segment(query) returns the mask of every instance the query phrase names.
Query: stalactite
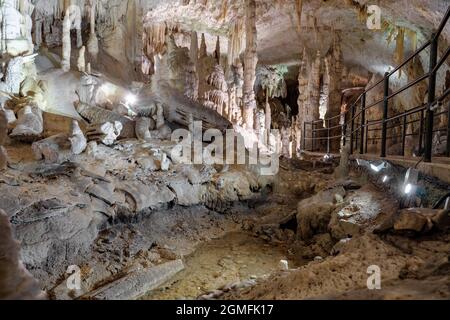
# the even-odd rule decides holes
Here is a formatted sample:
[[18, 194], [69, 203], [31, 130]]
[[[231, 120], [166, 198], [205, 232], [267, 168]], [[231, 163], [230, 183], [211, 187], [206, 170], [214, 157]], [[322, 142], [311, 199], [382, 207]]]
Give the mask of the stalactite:
[[190, 58], [188, 49], [183, 47], [178, 47], [175, 43], [173, 35], [167, 36], [167, 65], [169, 73], [168, 76], [170, 82], [173, 88], [176, 88], [186, 96], [193, 100], [197, 100], [198, 90], [198, 81], [194, 64]]
[[167, 29], [166, 23], [157, 23], [149, 26], [146, 26], [145, 31], [145, 37], [147, 42], [146, 44], [148, 48], [148, 52], [154, 54], [160, 54], [164, 52], [165, 43], [166, 39]]
[[220, 13], [220, 17], [219, 15], [218, 20], [220, 22], [224, 21], [228, 13], [228, 0], [222, 0], [222, 5]]
[[206, 34], [202, 33], [201, 43], [200, 47], [199, 58], [203, 58], [207, 56], [207, 47], [206, 42], [205, 35]]
[[254, 85], [256, 78], [256, 67], [258, 59], [257, 56], [257, 41], [256, 18], [256, 0], [245, 0], [246, 22], [246, 44], [244, 70], [244, 82], [243, 113], [244, 123], [247, 129], [253, 129], [254, 125], [254, 112], [256, 108], [256, 102], [255, 98]]
[[217, 36], [216, 45], [216, 49], [214, 54], [218, 64], [220, 64], [221, 57], [221, 53], [220, 38], [221, 37]]
[[239, 60], [239, 56], [242, 52], [244, 45], [244, 41], [243, 43], [245, 29], [244, 24], [242, 20], [236, 20], [233, 24], [231, 28], [229, 36], [228, 55], [228, 65], [233, 65], [238, 58]]
[[96, 62], [97, 60], [98, 55], [99, 51], [98, 40], [96, 33], [96, 12], [97, 0], [90, 0], [90, 33], [87, 45], [87, 48], [90, 58], [91, 61]]

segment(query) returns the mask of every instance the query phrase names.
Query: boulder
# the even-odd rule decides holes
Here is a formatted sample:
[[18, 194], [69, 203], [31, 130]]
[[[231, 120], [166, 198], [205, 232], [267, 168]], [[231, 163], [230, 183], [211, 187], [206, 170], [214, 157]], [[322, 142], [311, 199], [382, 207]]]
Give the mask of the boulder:
[[21, 255], [23, 260], [26, 265], [30, 265], [36, 268], [41, 267], [49, 272], [56, 272], [55, 268], [68, 264], [76, 264], [82, 256], [87, 254], [90, 250], [91, 246], [98, 234], [98, 226], [103, 222], [88, 208], [82, 209], [77, 206], [70, 205], [56, 199], [40, 201], [32, 204], [11, 217], [11, 221], [13, 225], [16, 238], [21, 242]]
[[13, 300], [24, 299], [28, 300], [33, 299], [40, 299], [44, 297], [37, 282], [24, 267], [22, 263], [19, 259], [19, 243], [14, 240], [12, 236], [12, 229], [7, 215], [0, 209], [0, 300]]
[[332, 213], [336, 208], [335, 203], [342, 200], [345, 196], [346, 192], [343, 187], [336, 187], [336, 188], [325, 190], [320, 192], [314, 196], [303, 200], [298, 204], [297, 209], [298, 235], [301, 240], [308, 240], [316, 234], [324, 233], [328, 232], [328, 226], [330, 222]]
[[130, 210], [137, 213], [142, 211], [148, 209], [158, 208], [173, 201], [175, 198], [175, 194], [166, 186], [150, 185], [146, 185], [138, 181], [130, 181], [128, 182], [123, 182], [116, 187], [116, 191], [121, 191], [131, 197], [133, 203], [129, 204], [131, 206]]
[[446, 230], [449, 225], [450, 219], [446, 210], [442, 210], [423, 208], [411, 208], [409, 209], [404, 209], [388, 216], [374, 231], [376, 233], [384, 233], [388, 232], [401, 233], [409, 232], [415, 234], [422, 234], [427, 233], [433, 230]]
[[175, 192], [178, 205], [185, 206], [192, 206], [197, 205], [201, 203], [202, 195], [205, 190], [204, 186], [197, 184], [194, 185], [190, 184], [188, 180], [179, 179], [169, 183], [170, 188]]
[[399, 212], [394, 222], [394, 227], [393, 225], [395, 231], [413, 231], [419, 233], [425, 230], [429, 220], [424, 215], [420, 214], [417, 210], [413, 210], [407, 209], [408, 210], [403, 210]]
[[308, 205], [300, 203], [298, 207], [298, 212], [297, 217], [298, 227], [297, 234], [301, 240], [308, 240], [312, 238], [315, 234], [319, 234], [328, 232], [328, 227], [331, 217], [332, 212], [334, 211], [336, 207], [333, 203], [309, 203]]
[[37, 140], [42, 134], [44, 130], [43, 123], [42, 111], [38, 107], [32, 106], [26, 106], [20, 110], [18, 114], [18, 118], [16, 126], [11, 133], [10, 137], [17, 140], [27, 142], [32, 142]]

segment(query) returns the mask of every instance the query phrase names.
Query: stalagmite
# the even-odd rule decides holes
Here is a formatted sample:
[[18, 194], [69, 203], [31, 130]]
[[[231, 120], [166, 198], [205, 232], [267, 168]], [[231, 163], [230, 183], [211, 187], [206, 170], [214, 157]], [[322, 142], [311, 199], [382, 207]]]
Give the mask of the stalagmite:
[[200, 47], [199, 56], [200, 59], [206, 57], [207, 55], [207, 47], [206, 42], [205, 35], [203, 32], [202, 34]]
[[256, 17], [256, 0], [245, 0], [246, 24], [246, 44], [244, 68], [243, 109], [243, 115], [244, 123], [247, 129], [254, 129], [254, 114], [256, 107], [256, 102], [255, 98], [254, 85], [256, 78], [256, 67], [258, 59], [257, 56], [257, 40]]
[[311, 113], [312, 120], [315, 121], [320, 119], [319, 104], [320, 106], [320, 82], [321, 60], [321, 55], [319, 50], [316, 55], [315, 59], [312, 64], [311, 69], [310, 77], [308, 85], [308, 91], [309, 95], [308, 100], [308, 108]]
[[191, 32], [191, 37], [190, 56], [191, 60], [197, 68], [198, 62], [198, 36], [196, 31], [192, 31], [194, 32]]
[[71, 133], [68, 139], [69, 139], [71, 146], [71, 152], [76, 155], [80, 154], [86, 149], [87, 145], [87, 140], [84, 135], [84, 134], [79, 125], [78, 121], [74, 120], [73, 120], [71, 124]]
[[156, 126], [155, 122], [153, 119], [145, 117], [139, 117], [136, 121], [136, 135], [139, 140], [147, 141], [151, 139], [152, 137], [150, 131], [154, 130]]
[[214, 55], [216, 59], [218, 64], [220, 65], [221, 59], [221, 53], [220, 38], [221, 37], [217, 36], [216, 44], [216, 48], [214, 54]]
[[87, 50], [89, 54], [90, 58], [91, 61], [95, 63], [97, 59], [99, 53], [98, 40], [96, 33], [96, 10], [97, 0], [90, 0], [90, 31], [89, 38], [87, 44]]
[[269, 97], [267, 93], [266, 94], [265, 113], [265, 130], [266, 128], [265, 140], [264, 140], [267, 145], [269, 141], [269, 137], [272, 124], [272, 114], [271, 107], [269, 101]]
[[[302, 59], [300, 65], [298, 80], [299, 86], [298, 108], [299, 112], [298, 115], [299, 121], [298, 125], [302, 128], [301, 131], [300, 140], [304, 139], [303, 134], [304, 123], [312, 121], [311, 112], [308, 107], [308, 98], [309, 94], [308, 90], [309, 68], [309, 63], [306, 51], [304, 48]], [[307, 145], [309, 146], [311, 142], [307, 141]], [[302, 146], [305, 148], [308, 146]]]
[[281, 155], [287, 158], [290, 158], [291, 156], [290, 148], [291, 140], [291, 128], [289, 127], [285, 127], [281, 128], [281, 139], [282, 149]]
[[302, 123], [300, 117], [300, 115], [298, 115], [292, 118], [292, 127], [293, 153], [294, 158], [297, 158], [300, 154], [301, 149], [302, 145], [302, 130], [303, 132]]
[[[343, 55], [340, 43], [340, 35], [334, 35], [333, 43], [325, 58], [325, 63], [324, 88], [326, 83], [327, 91], [325, 94], [327, 99], [326, 104], [327, 109], [325, 116], [325, 120], [339, 116], [341, 109], [342, 83], [343, 77]], [[338, 138], [331, 141], [331, 149], [335, 151], [339, 151], [340, 143]], [[340, 132], [340, 127], [330, 132], [331, 136], [338, 136]], [[329, 123], [331, 128], [337, 125], [339, 121], [335, 120]]]
[[217, 111], [222, 116], [226, 104], [228, 104], [228, 87], [223, 69], [218, 63], [214, 68], [213, 72], [209, 75], [207, 79], [207, 84], [214, 88], [205, 93], [205, 101], [210, 103], [212, 108]]
[[63, 53], [62, 68], [64, 72], [68, 72], [70, 69], [71, 44], [71, 34], [70, 36], [71, 23], [69, 15], [67, 14], [64, 19], [63, 24], [63, 36], [62, 40], [63, 44]]
[[100, 142], [108, 146], [113, 144], [121, 134], [123, 127], [122, 123], [118, 121], [113, 122], [105, 122], [107, 123], [93, 125], [89, 127], [86, 134], [89, 141], [95, 141]]
[[84, 72], [86, 71], [85, 54], [85, 46], [82, 46], [80, 50], [79, 51], [79, 56], [77, 61], [77, 65], [78, 69], [80, 72]]
[[22, 54], [31, 54], [34, 48], [31, 34], [32, 24], [31, 15], [35, 7], [27, 0], [24, 0], [20, 2], [22, 8], [19, 7], [19, 1], [15, 0], [2, 0], [0, 7], [0, 29], [1, 33], [0, 42], [0, 54], [7, 54], [13, 57]]
[[82, 48], [81, 27], [81, 12], [79, 7], [74, 5], [70, 5], [66, 10], [63, 22], [63, 39], [62, 37], [63, 47], [62, 68], [64, 72], [68, 72], [71, 66], [70, 62], [71, 56], [71, 30], [76, 28], [77, 40], [77, 48]]
[[30, 141], [34, 141], [40, 137], [44, 130], [43, 123], [42, 111], [38, 107], [32, 106], [26, 106], [19, 111], [18, 116], [17, 124], [10, 136], [12, 138], [17, 140], [26, 142]]
[[267, 140], [266, 136], [267, 132], [266, 127], [266, 115], [264, 111], [260, 109], [258, 109], [255, 114], [255, 132], [258, 137], [258, 140], [261, 145], [265, 144], [266, 146], [267, 144]]

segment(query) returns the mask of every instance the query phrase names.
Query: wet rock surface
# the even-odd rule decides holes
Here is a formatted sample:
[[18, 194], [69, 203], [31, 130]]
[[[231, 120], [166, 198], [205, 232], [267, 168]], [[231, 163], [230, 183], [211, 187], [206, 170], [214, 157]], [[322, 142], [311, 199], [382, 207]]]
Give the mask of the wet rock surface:
[[[166, 239], [179, 231], [182, 237], [173, 245], [180, 246], [177, 252], [187, 250], [183, 248], [208, 234], [198, 226], [214, 230], [214, 226], [206, 226], [200, 222], [202, 218], [210, 224], [216, 220], [221, 233], [226, 226], [228, 218], [220, 215], [207, 217], [213, 212], [203, 207], [230, 209], [240, 200], [257, 197], [260, 187], [250, 173], [240, 173], [238, 168], [222, 174], [202, 166], [198, 168], [174, 165], [169, 172], [146, 170], [138, 166], [132, 154], [146, 154], [149, 159], [155, 154], [155, 146], [136, 142], [128, 142], [124, 144], [117, 144], [114, 149], [98, 146], [95, 154], [85, 154], [78, 156], [71, 162], [60, 164], [37, 163], [33, 161], [21, 163], [1, 176], [1, 205], [11, 221], [15, 238], [21, 243], [21, 258], [26, 266], [42, 283], [43, 288], [49, 290], [58, 285], [68, 266], [74, 265], [83, 266], [94, 274], [86, 287], [88, 292], [97, 283], [118, 275], [129, 266], [134, 258], [143, 255], [146, 264], [145, 255], [154, 256], [153, 246], [170, 247], [171, 240], [164, 242], [161, 238]], [[131, 228], [136, 234], [131, 238], [125, 238], [122, 243], [115, 244], [126, 230], [118, 231], [119, 236], [102, 240], [103, 234], [119, 225], [138, 221], [147, 228]], [[162, 258], [154, 260], [155, 265], [175, 257], [161, 249], [157, 254]], [[193, 229], [203, 236], [193, 236]], [[111, 260], [104, 258], [112, 253]], [[11, 148], [14, 162], [15, 150]], [[192, 214], [192, 223], [187, 220]], [[115, 245], [108, 246], [109, 241]], [[158, 212], [166, 212], [167, 216]], [[235, 227], [234, 221], [230, 226]]]

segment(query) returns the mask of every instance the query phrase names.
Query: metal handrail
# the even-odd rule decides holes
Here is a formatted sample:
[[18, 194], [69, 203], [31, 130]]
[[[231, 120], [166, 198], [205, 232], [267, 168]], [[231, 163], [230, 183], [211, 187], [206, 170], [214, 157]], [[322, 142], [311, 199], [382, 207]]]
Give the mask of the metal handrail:
[[[354, 135], [356, 134], [356, 143], [360, 142], [360, 153], [364, 153], [364, 139], [366, 143], [365, 151], [367, 152], [367, 141], [372, 139], [364, 136], [371, 131], [368, 127], [383, 125], [376, 131], [382, 131], [382, 157], [386, 157], [386, 140], [393, 138], [387, 136], [387, 130], [403, 126], [403, 154], [405, 146], [405, 137], [412, 135], [406, 133], [406, 125], [420, 121], [421, 125], [419, 134], [420, 140], [418, 149], [422, 149], [423, 138], [425, 138], [425, 162], [431, 162], [432, 148], [432, 133], [436, 132], [433, 128], [434, 118], [438, 115], [443, 115], [446, 111], [434, 115], [433, 106], [444, 101], [444, 100], [450, 93], [450, 89], [447, 89], [440, 97], [436, 98], [436, 76], [438, 71], [446, 61], [450, 54], [450, 45], [439, 60], [437, 56], [439, 38], [450, 19], [450, 6], [449, 6], [443, 19], [431, 39], [426, 42], [394, 69], [386, 73], [384, 78], [372, 85], [363, 92], [349, 108], [340, 114], [323, 120], [318, 120], [304, 123], [304, 147], [305, 149], [307, 140], [312, 140], [314, 150], [314, 140], [331, 140], [339, 138], [344, 139], [344, 144], [350, 136], [351, 150], [353, 154]], [[421, 53], [430, 46], [430, 71], [407, 84], [394, 92], [389, 93], [389, 81], [391, 77]], [[428, 96], [429, 102], [394, 116], [388, 117], [389, 101], [400, 94], [427, 79], [429, 80]], [[372, 104], [366, 105], [365, 98], [369, 92], [384, 82], [384, 95], [383, 99], [370, 103]], [[383, 119], [372, 121], [365, 121], [366, 111], [376, 106], [383, 104]], [[407, 117], [420, 112], [420, 120], [411, 121], [407, 122]], [[306, 137], [306, 125], [312, 125], [312, 138]], [[330, 132], [342, 128], [342, 135], [330, 137]], [[403, 122], [389, 127], [386, 124], [403, 118]], [[450, 156], [450, 139], [447, 139], [447, 156]], [[321, 136], [317, 137], [317, 133], [328, 131], [328, 137]], [[316, 129], [314, 125], [326, 123], [326, 127]], [[446, 135], [450, 137], [450, 123], [446, 129], [438, 129], [442, 131], [448, 130]], [[330, 124], [337, 119], [339, 119], [339, 124], [334, 126]], [[450, 119], [450, 102], [447, 111]], [[327, 152], [330, 152], [330, 144], [328, 141]], [[348, 127], [352, 127], [348, 135]], [[361, 118], [358, 124], [354, 122]], [[426, 133], [424, 123], [426, 119]], [[344, 117], [344, 123], [340, 123]], [[426, 118], [424, 117], [426, 111]]]

